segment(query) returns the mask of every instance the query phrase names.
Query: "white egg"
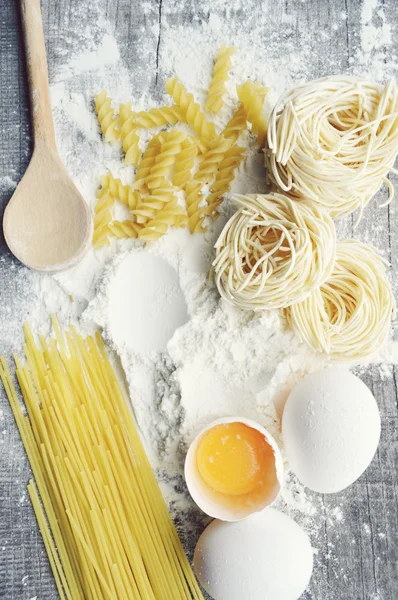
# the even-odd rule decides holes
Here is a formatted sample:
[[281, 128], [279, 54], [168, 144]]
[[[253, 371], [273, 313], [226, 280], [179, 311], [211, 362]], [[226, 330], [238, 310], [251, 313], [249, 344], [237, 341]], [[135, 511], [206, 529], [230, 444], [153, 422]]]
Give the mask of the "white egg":
[[313, 565], [313, 554], [308, 536], [291, 518], [276, 510], [268, 508], [242, 521], [231, 523], [213, 521], [202, 534], [196, 547], [194, 558], [195, 572], [204, 589], [216, 600], [298, 600], [307, 587], [311, 577]]
[[358, 479], [372, 461], [380, 439], [380, 417], [376, 401], [368, 387], [357, 377], [345, 368], [331, 368], [310, 374], [294, 387], [288, 398], [284, 409], [282, 421], [282, 430], [286, 454], [291, 469], [305, 486], [316, 492], [325, 493], [333, 493], [341, 491]]
[[[192, 443], [188, 451], [185, 462], [185, 477], [188, 489], [194, 501], [209, 516], [226, 521], [235, 521], [243, 519], [256, 512], [261, 511], [266, 507], [271, 505], [277, 498], [283, 484], [283, 459], [279, 448], [276, 442], [269, 432], [256, 422], [249, 419], [234, 417], [225, 417], [214, 421], [200, 431]], [[258, 431], [264, 436], [266, 442], [272, 451], [273, 459], [270, 471], [266, 474], [269, 484], [261, 493], [254, 496], [231, 496], [218, 492], [207, 485], [200, 475], [197, 463], [197, 452], [203, 435], [215, 426], [238, 422]]]

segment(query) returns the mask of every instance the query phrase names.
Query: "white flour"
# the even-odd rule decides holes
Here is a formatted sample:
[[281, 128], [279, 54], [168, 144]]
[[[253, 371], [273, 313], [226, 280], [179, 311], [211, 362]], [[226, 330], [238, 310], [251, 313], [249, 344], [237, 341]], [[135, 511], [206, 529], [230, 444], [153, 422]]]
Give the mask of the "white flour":
[[395, 75], [397, 67], [396, 56], [392, 55], [390, 47], [392, 40], [391, 26], [386, 20], [384, 3], [377, 0], [364, 0], [362, 5], [361, 16], [360, 43], [360, 48], [356, 53], [355, 58], [351, 62], [354, 72], [361, 74], [366, 74], [375, 79], [384, 80], [389, 77]]
[[0, 192], [11, 192], [15, 189], [17, 184], [10, 176], [7, 175], [3, 177], [0, 177]]
[[[138, 262], [145, 255], [136, 241], [113, 242], [112, 247], [90, 252], [83, 262], [71, 271], [53, 277], [22, 273], [31, 280], [35, 297], [30, 313], [31, 324], [45, 334], [48, 326], [48, 312], [57, 312], [63, 323], [78, 319], [82, 328], [90, 329], [93, 322], [103, 328], [105, 339], [120, 357], [136, 415], [153, 464], [157, 467], [162, 486], [177, 517], [189, 512], [191, 519], [184, 521], [184, 534], [187, 538], [198, 526], [192, 518], [193, 505], [186, 493], [182, 476], [184, 452], [191, 439], [204, 424], [223, 415], [237, 415], [253, 418], [268, 428], [283, 447], [278, 421], [289, 390], [305, 374], [321, 367], [324, 359], [314, 355], [282, 326], [277, 313], [272, 312], [251, 316], [219, 302], [218, 294], [208, 277], [216, 238], [232, 208], [226, 203], [223, 216], [206, 235], [192, 236], [181, 230], [172, 232], [145, 251], [147, 264], [137, 269]], [[100, 137], [92, 102], [94, 95], [105, 87], [116, 102], [132, 100], [135, 108], [141, 110], [170, 100], [156, 92], [142, 96], [137, 91], [148, 76], [144, 69], [160, 30], [159, 83], [175, 72], [202, 103], [211, 76], [212, 62], [222, 42], [237, 44], [226, 112], [216, 122], [221, 126], [230, 117], [237, 103], [235, 85], [248, 77], [257, 78], [272, 89], [267, 110], [283, 90], [312, 77], [311, 36], [303, 23], [296, 23], [284, 15], [284, 36], [276, 34], [263, 41], [265, 14], [255, 14], [243, 30], [234, 12], [235, 4], [223, 4], [226, 14], [223, 20], [212, 13], [208, 19], [187, 24], [173, 19], [172, 2], [163, 16], [161, 32], [151, 1], [143, 4], [150, 26], [142, 29], [142, 44], [132, 73], [123, 57], [123, 51], [110, 31], [99, 4], [92, 4], [96, 18], [75, 33], [75, 43], [65, 52], [55, 48], [57, 59], [51, 74], [51, 95], [59, 149], [66, 166], [84, 197], [94, 206], [100, 175], [109, 170], [126, 183], [132, 180], [132, 167], [123, 165], [120, 148], [106, 144]], [[367, 73], [382, 80], [396, 72], [393, 56], [388, 60], [387, 49], [391, 41], [391, 28], [386, 21], [383, 5], [375, 0], [365, 0], [362, 7], [360, 45], [347, 68], [350, 73]], [[294, 477], [289, 476], [278, 505], [297, 519], [314, 537], [323, 526], [321, 497], [307, 494]], [[251, 150], [248, 160], [235, 181], [233, 191], [264, 191], [264, 170], [261, 154]], [[339, 14], [330, 32], [320, 31], [319, 36], [343, 35], [348, 15]], [[341, 72], [342, 66], [325, 54], [321, 62], [322, 74]], [[398, 364], [398, 344], [390, 344], [383, 357], [387, 362]], [[329, 519], [340, 522], [344, 516], [339, 506]], [[15, 342], [15, 322], [9, 329], [9, 343]], [[159, 272], [159, 260], [168, 262], [167, 270]], [[391, 370], [383, 365], [383, 377], [391, 377]], [[244, 142], [253, 149], [253, 139], [247, 135]], [[3, 179], [2, 184], [12, 188], [13, 182]]]
[[[190, 503], [181, 492], [181, 469], [186, 445], [204, 424], [223, 415], [241, 415], [256, 419], [268, 428], [281, 444], [278, 418], [289, 390], [305, 374], [322, 366], [323, 359], [310, 353], [290, 332], [284, 330], [276, 313], [251, 316], [219, 303], [218, 296], [208, 279], [215, 239], [231, 209], [226, 205], [224, 216], [212, 231], [202, 236], [191, 236], [185, 231], [172, 232], [147, 251], [166, 260], [178, 275], [178, 282], [171, 272], [155, 294], [158, 268], [132, 272], [142, 257], [134, 241], [119, 242], [110, 249], [92, 252], [75, 270], [55, 277], [70, 294], [89, 304], [81, 319], [83, 324], [95, 323], [103, 328], [105, 338], [120, 356], [135, 411], [153, 463], [167, 473], [169, 499], [175, 507], [189, 509]], [[285, 17], [285, 36], [262, 41], [264, 27], [260, 17], [252, 20], [250, 41], [241, 34], [237, 19], [222, 20], [212, 14], [207, 22], [174, 25], [170, 16], [164, 13], [160, 39], [159, 78], [160, 82], [175, 72], [202, 103], [211, 77], [212, 62], [222, 41], [238, 45], [228, 91], [227, 109], [217, 123], [221, 127], [231, 115], [237, 104], [235, 85], [251, 76], [271, 86], [270, 105], [288, 87], [309, 78], [310, 42], [307, 31], [301, 31], [299, 48], [292, 36], [295, 24]], [[159, 97], [131, 97], [132, 82], [115, 40], [106, 30], [106, 24], [100, 14], [96, 28], [86, 32], [86, 50], [81, 50], [55, 73], [52, 98], [61, 153], [81, 192], [93, 202], [100, 175], [108, 169], [128, 183], [132, 177], [131, 168], [123, 165], [118, 147], [110, 147], [100, 139], [92, 104], [93, 95], [105, 86], [116, 102], [131, 100], [138, 111], [159, 104]], [[389, 73], [384, 52], [391, 39], [381, 3], [364, 1], [362, 12], [361, 47], [352, 71], [365, 73], [371, 64], [383, 65], [382, 77]], [[314, 530], [316, 521], [311, 517], [320, 509], [316, 497], [308, 500], [302, 487], [293, 479], [289, 479], [280, 502], [284, 509], [301, 512], [300, 521]], [[234, 191], [264, 191], [264, 172], [261, 155], [253, 151], [234, 184]], [[184, 295], [190, 320], [179, 328], [186, 318], [178, 286]], [[150, 19], [154, 7], [148, 2], [144, 7]], [[347, 17], [343, 15], [335, 29], [344, 28]], [[155, 21], [151, 33], [157, 37], [160, 31]], [[390, 354], [391, 362], [396, 362], [398, 354], [395, 349]], [[331, 73], [337, 69], [325, 59]], [[181, 308], [175, 312], [175, 299]], [[247, 136], [246, 144], [254, 144]]]

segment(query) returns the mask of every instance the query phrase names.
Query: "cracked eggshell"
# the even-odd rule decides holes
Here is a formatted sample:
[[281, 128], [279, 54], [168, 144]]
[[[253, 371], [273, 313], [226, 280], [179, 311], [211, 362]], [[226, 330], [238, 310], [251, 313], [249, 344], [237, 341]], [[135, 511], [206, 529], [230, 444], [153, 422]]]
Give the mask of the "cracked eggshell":
[[[216, 420], [200, 431], [192, 443], [188, 451], [185, 462], [185, 477], [188, 489], [195, 503], [209, 516], [225, 521], [238, 521], [271, 505], [277, 498], [282, 487], [284, 470], [281, 452], [275, 440], [267, 430], [256, 422], [249, 419], [234, 417], [229, 417]], [[214, 490], [205, 483], [201, 477], [197, 467], [196, 454], [200, 439], [205, 432], [217, 425], [231, 423], [238, 422], [257, 430], [264, 435], [265, 440], [273, 450], [275, 475], [275, 484], [270, 491], [255, 502], [249, 500], [242, 504], [237, 503], [236, 496], [228, 496]]]
[[334, 493], [342, 491], [359, 478], [372, 461], [378, 446], [381, 428], [379, 410], [374, 396], [364, 383], [347, 369], [335, 367], [315, 372], [305, 377], [294, 387], [287, 400], [282, 417], [282, 430], [285, 452], [291, 469], [305, 486], [317, 493]]

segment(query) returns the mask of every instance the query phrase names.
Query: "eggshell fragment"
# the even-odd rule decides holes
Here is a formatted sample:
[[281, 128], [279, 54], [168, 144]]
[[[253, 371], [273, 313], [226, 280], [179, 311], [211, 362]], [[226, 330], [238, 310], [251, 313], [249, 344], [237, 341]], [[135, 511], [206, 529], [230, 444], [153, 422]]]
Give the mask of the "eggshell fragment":
[[330, 368], [306, 376], [291, 392], [285, 406], [282, 421], [282, 430], [286, 454], [291, 469], [305, 486], [316, 492], [325, 493], [333, 493], [341, 491], [357, 480], [370, 464], [377, 449], [380, 437], [380, 417], [376, 401], [368, 387], [357, 377], [345, 368]]
[[[212, 517], [227, 521], [237, 521], [263, 509], [273, 503], [277, 497], [283, 484], [283, 460], [279, 448], [274, 439], [262, 426], [251, 420], [242, 418], [230, 417], [214, 421], [201, 431], [192, 443], [188, 451], [185, 463], [185, 477], [189, 492], [196, 503], [205, 513]], [[274, 467], [275, 471], [275, 484], [271, 490], [256, 501], [239, 504], [234, 496], [230, 497], [213, 490], [203, 480], [199, 473], [196, 460], [199, 443], [202, 435], [215, 425], [239, 422], [257, 430], [263, 434], [266, 441], [272, 448], [275, 459]]]
[[305, 532], [288, 516], [271, 508], [267, 509], [237, 523], [228, 523], [215, 520], [206, 529], [201, 536], [196, 547], [194, 558], [195, 572], [201, 584], [214, 600], [298, 600], [307, 587], [311, 577], [313, 566], [313, 553], [309, 539]]

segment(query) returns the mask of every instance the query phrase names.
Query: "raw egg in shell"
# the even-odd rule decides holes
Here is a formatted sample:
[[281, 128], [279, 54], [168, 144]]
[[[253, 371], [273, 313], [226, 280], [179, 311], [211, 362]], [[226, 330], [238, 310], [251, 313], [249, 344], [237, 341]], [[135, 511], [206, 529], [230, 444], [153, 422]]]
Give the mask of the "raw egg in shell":
[[251, 420], [231, 417], [218, 420], [212, 423], [199, 433], [189, 448], [185, 464], [185, 474], [187, 485], [193, 499], [206, 514], [225, 521], [237, 521], [272, 504], [278, 495], [283, 481], [283, 461], [278, 447], [272, 436], [260, 425]]

